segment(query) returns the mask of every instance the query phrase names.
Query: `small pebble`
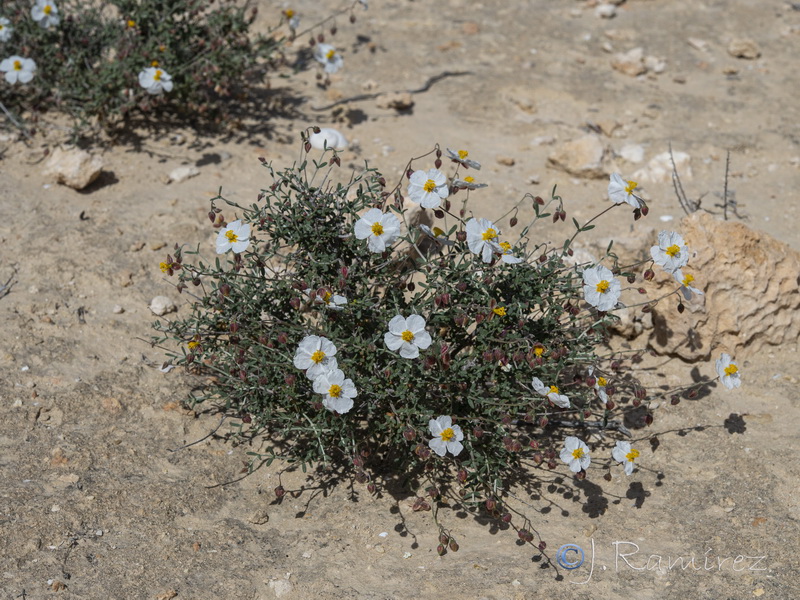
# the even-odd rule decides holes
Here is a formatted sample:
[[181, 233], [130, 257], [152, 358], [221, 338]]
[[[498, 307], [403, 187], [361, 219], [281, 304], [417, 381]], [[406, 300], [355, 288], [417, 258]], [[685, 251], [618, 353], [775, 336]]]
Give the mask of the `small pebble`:
[[115, 314], [121, 314], [125, 312], [125, 310], [121, 305], [117, 304], [113, 306], [112, 311]]
[[176, 311], [177, 309], [176, 305], [172, 301], [172, 300], [165, 296], [157, 296], [152, 299], [149, 306], [150, 309], [155, 315], [160, 316]]

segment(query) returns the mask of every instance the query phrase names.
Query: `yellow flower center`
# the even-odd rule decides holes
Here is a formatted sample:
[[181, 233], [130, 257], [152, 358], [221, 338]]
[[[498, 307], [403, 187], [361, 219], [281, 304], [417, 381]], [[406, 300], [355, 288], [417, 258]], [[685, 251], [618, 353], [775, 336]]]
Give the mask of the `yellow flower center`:
[[497, 238], [497, 234], [496, 230], [492, 228], [488, 228], [487, 230], [483, 232], [482, 237], [483, 241], [489, 241], [493, 239]]
[[128, 20], [127, 22], [127, 26], [130, 28], [134, 28], [136, 24], [134, 20]]
[[459, 150], [458, 153], [459, 158], [463, 160], [467, 158], [469, 153], [465, 150]]
[[574, 459], [578, 459], [579, 460], [584, 457], [584, 451], [583, 449], [579, 447], [572, 451], [572, 455]]
[[499, 316], [504, 316], [506, 315], [506, 311], [505, 307], [499, 306], [492, 309], [495, 314]]
[[724, 372], [726, 376], [731, 376], [737, 373], [738, 372], [738, 368], [735, 364], [731, 364], [725, 368]]
[[423, 186], [424, 191], [430, 193], [435, 191], [436, 187], [436, 183], [432, 179], [428, 179]]
[[640, 454], [641, 453], [637, 450], [632, 448], [629, 453], [625, 454], [626, 459], [630, 462], [634, 462], [636, 458], [638, 458]]
[[559, 394], [559, 388], [556, 386], [552, 385], [551, 384], [549, 393], [552, 393]]
[[627, 185], [625, 188], [626, 193], [631, 194], [636, 189], [638, 185], [636, 182], [632, 181], [627, 181]]
[[432, 231], [435, 237], [445, 236], [445, 232], [442, 229], [438, 227], [434, 227]]
[[156, 69], [159, 65], [159, 64], [158, 60], [155, 60], [151, 61], [151, 67], [156, 67]]
[[534, 354], [535, 356], [540, 357], [544, 354], [545, 350], [546, 349], [542, 346], [538, 346], [534, 348]]
[[680, 251], [680, 247], [678, 245], [672, 244], [674, 245], [669, 246], [665, 251], [669, 256], [674, 257], [678, 255]]
[[328, 51], [326, 55], [327, 60], [333, 60], [336, 54], [335, 50], [333, 49], [332, 49]]
[[[230, 243], [234, 243], [238, 241], [238, 237], [236, 233], [232, 230], [227, 230], [225, 234], [225, 236], [228, 240]], [[155, 79], [158, 80], [159, 78], [160, 71], [158, 71], [157, 70]]]
[[501, 248], [505, 253], [509, 253], [511, 250], [511, 244], [508, 242], [502, 242], [499, 244]]
[[683, 285], [688, 287], [694, 280], [694, 276], [690, 274], [686, 274], [684, 278], [682, 283]]
[[377, 222], [372, 225], [371, 230], [374, 235], [379, 236], [384, 233], [384, 229], [381, 223]]
[[412, 342], [415, 336], [410, 330], [406, 330], [401, 333], [401, 337], [404, 342]]
[[52, 10], [52, 9], [51, 5], [45, 5], [45, 7], [43, 9], [44, 14], [49, 16], [51, 14]]
[[468, 176], [464, 178], [464, 181], [468, 183], [472, 183], [475, 181], [473, 177], [472, 176]]
[[606, 293], [610, 287], [610, 283], [606, 280], [601, 280], [596, 286], [596, 291], [600, 293]]
[[193, 350], [200, 345], [200, 342], [199, 341], [191, 340], [193, 341], [189, 341], [187, 345], [190, 350]]
[[166, 48], [166, 46], [162, 44], [163, 45], [160, 45], [158, 49], [159, 49], [160, 52], [165, 52]]
[[449, 442], [455, 439], [455, 433], [452, 428], [448, 427], [441, 432], [440, 437], [442, 441]]
[[13, 64], [13, 66], [14, 70], [18, 71], [22, 70], [22, 65], [21, 61], [17, 60], [15, 60]]
[[334, 384], [330, 386], [328, 393], [331, 397], [337, 398], [341, 396], [342, 392], [342, 387], [336, 384]]
[[317, 350], [311, 355], [311, 359], [314, 363], [318, 364], [322, 362], [326, 357], [325, 353], [321, 350]]
[[332, 296], [332, 293], [330, 292], [325, 292], [323, 296], [323, 301], [327, 304], [329, 304]]
[[166, 273], [171, 267], [170, 263], [165, 262], [161, 262], [160, 265], [159, 265], [162, 272]]
[[284, 15], [289, 19], [291, 19], [294, 17], [295, 13], [295, 11], [291, 9], [287, 9], [284, 11]]
[[597, 385], [600, 387], [604, 387], [607, 385], [607, 381], [605, 378], [601, 377], [600, 376], [597, 380]]

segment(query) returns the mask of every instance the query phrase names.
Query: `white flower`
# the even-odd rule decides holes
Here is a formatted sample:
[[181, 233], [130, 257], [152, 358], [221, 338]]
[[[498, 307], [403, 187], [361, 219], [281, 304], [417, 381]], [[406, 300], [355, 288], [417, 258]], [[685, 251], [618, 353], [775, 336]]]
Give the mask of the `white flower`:
[[321, 372], [313, 381], [313, 388], [314, 392], [324, 395], [323, 404], [328, 410], [341, 414], [347, 413], [353, 406], [353, 400], [357, 395], [357, 391], [351, 379], [345, 379], [343, 371], [337, 368], [333, 368]]
[[440, 244], [449, 246], [454, 245], [455, 242], [447, 239], [447, 235], [443, 230], [438, 227], [434, 227], [432, 230], [427, 224], [419, 224], [418, 227], [423, 233], [425, 235]]
[[507, 242], [500, 242], [499, 246], [502, 252], [501, 259], [503, 263], [510, 264], [517, 264], [523, 261], [523, 259], [518, 257], [513, 254], [511, 244]]
[[170, 92], [173, 88], [173, 84], [171, 76], [164, 70], [155, 66], [151, 66], [142, 70], [138, 76], [140, 86], [147, 90], [149, 94], [157, 95], [166, 92]]
[[738, 366], [733, 362], [730, 355], [726, 353], [722, 353], [720, 358], [716, 362], [716, 370], [720, 380], [727, 389], [732, 389], [741, 385], [741, 380]]
[[20, 83], [29, 83], [33, 78], [34, 73], [36, 69], [36, 64], [34, 60], [20, 57], [15, 55], [0, 61], [0, 72], [4, 72], [6, 81], [11, 84]]
[[52, 26], [57, 26], [60, 22], [59, 12], [57, 7], [52, 0], [37, 0], [31, 10], [32, 17], [41, 27], [46, 29]]
[[606, 391], [607, 381], [604, 377], [598, 376], [595, 380], [594, 388], [597, 392], [598, 396], [603, 403], [608, 403], [608, 395]]
[[283, 14], [287, 20], [290, 28], [294, 30], [298, 29], [300, 21], [299, 17], [293, 9], [287, 9], [283, 11]]
[[425, 350], [432, 344], [431, 336], [425, 330], [425, 321], [420, 315], [410, 315], [407, 319], [398, 314], [389, 321], [389, 331], [385, 334], [384, 339], [386, 346], [393, 351], [399, 350], [400, 355], [404, 358], [417, 358], [420, 350]]
[[343, 150], [348, 147], [348, 142], [345, 136], [338, 130], [331, 128], [321, 128], [318, 133], [312, 133], [309, 138], [309, 142], [313, 148], [320, 150], [328, 149]]
[[626, 203], [637, 209], [643, 205], [640, 200], [633, 192], [638, 185], [635, 181], [626, 181], [617, 173], [611, 174], [608, 190], [609, 197], [615, 204]]
[[397, 239], [400, 233], [400, 221], [393, 213], [383, 213], [379, 208], [372, 208], [363, 215], [360, 220], [355, 223], [354, 229], [355, 237], [360, 240], [367, 239], [369, 250], [374, 253], [382, 253]]
[[626, 475], [631, 475], [634, 469], [636, 461], [640, 455], [639, 451], [631, 447], [630, 443], [625, 441], [619, 440], [612, 451], [612, 457], [618, 462], [624, 464], [624, 470]]
[[13, 27], [10, 26], [10, 20], [4, 17], [0, 17], [0, 42], [5, 42], [9, 41], [13, 32]]
[[469, 153], [465, 150], [459, 150], [456, 152], [448, 148], [446, 151], [449, 158], [454, 161], [466, 167], [475, 169], [480, 171], [481, 164], [476, 161], [467, 158]]
[[408, 194], [411, 201], [420, 205], [425, 208], [435, 208], [439, 207], [441, 200], [447, 198], [449, 193], [446, 176], [435, 168], [428, 171], [418, 170], [413, 173], [409, 179]]
[[464, 437], [463, 433], [460, 427], [452, 424], [452, 420], [450, 416], [440, 416], [436, 419], [429, 420], [429, 431], [433, 437], [428, 444], [431, 449], [440, 456], [444, 456], [448, 450], [453, 456], [457, 456], [463, 449], [463, 445], [460, 443]]
[[473, 190], [486, 187], [488, 186], [488, 184], [482, 183], [476, 183], [473, 177], [468, 176], [463, 179], [453, 179], [452, 184], [453, 188]]
[[294, 366], [299, 369], [305, 370], [308, 378], [314, 380], [322, 373], [329, 370], [337, 369], [338, 365], [335, 355], [337, 350], [334, 344], [326, 338], [314, 335], [310, 335], [305, 337], [298, 346], [293, 361]]
[[650, 253], [655, 263], [664, 268], [667, 272], [672, 273], [684, 266], [689, 262], [688, 249], [681, 235], [675, 232], [661, 231], [658, 236], [658, 245], [651, 247]]
[[568, 436], [565, 440], [565, 446], [559, 455], [562, 461], [569, 465], [570, 470], [576, 473], [589, 467], [591, 460], [588, 446], [582, 441], [576, 437], [572, 436]]
[[615, 278], [610, 270], [602, 266], [597, 266], [583, 271], [583, 285], [584, 297], [587, 302], [601, 311], [607, 311], [612, 309], [616, 306], [621, 293], [621, 283]]
[[221, 255], [231, 249], [237, 254], [246, 250], [249, 245], [250, 226], [242, 223], [239, 219], [228, 224], [226, 228], [220, 231], [217, 237], [216, 244], [216, 252]]
[[481, 218], [480, 219], [472, 218], [466, 224], [467, 243], [471, 252], [482, 256], [483, 262], [490, 263], [495, 252], [499, 253], [503, 252], [497, 241], [499, 232], [491, 221]]
[[317, 44], [314, 51], [314, 58], [319, 62], [323, 64], [325, 72], [331, 74], [336, 73], [343, 65], [343, 58], [331, 44]]
[[678, 269], [673, 274], [674, 278], [681, 286], [680, 290], [687, 301], [692, 299], [693, 294], [703, 295], [703, 292], [696, 288], [689, 285], [694, 281], [694, 277], [688, 273], [684, 275], [680, 269]]
[[328, 309], [335, 310], [342, 310], [343, 308], [348, 302], [347, 298], [343, 296], [339, 295], [335, 295], [330, 292], [325, 292], [324, 296], [318, 296], [319, 300], [326, 305]]
[[570, 403], [569, 398], [565, 395], [560, 394], [559, 388], [556, 386], [546, 386], [540, 379], [533, 377], [532, 382], [532, 386], [537, 393], [544, 397], [546, 397], [555, 405], [562, 408], [570, 408]]

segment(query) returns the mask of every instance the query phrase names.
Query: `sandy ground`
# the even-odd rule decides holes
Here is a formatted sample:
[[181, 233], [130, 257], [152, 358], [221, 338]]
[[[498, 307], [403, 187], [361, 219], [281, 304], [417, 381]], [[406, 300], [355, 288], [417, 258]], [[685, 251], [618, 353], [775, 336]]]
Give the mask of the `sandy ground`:
[[[272, 82], [273, 92], [299, 98], [294, 117], [252, 124], [240, 135], [225, 139], [167, 130], [135, 152], [127, 146], [100, 148], [107, 166], [101, 180], [83, 192], [48, 183], [41, 175], [43, 150], [65, 139], [55, 129], [27, 144], [7, 139], [0, 146], [0, 279], [15, 281], [0, 309], [0, 598], [440, 598], [633, 598], [800, 598], [797, 480], [798, 357], [796, 344], [739, 357], [746, 382], [739, 391], [714, 388], [708, 396], [657, 410], [654, 427], [637, 434], [644, 451], [639, 472], [605, 481], [600, 467], [581, 483], [559, 470], [543, 475], [539, 489], [515, 491], [547, 546], [545, 557], [490, 521], [444, 509], [440, 514], [460, 542], [461, 550], [440, 558], [435, 551], [437, 532], [430, 513], [412, 512], [408, 497], [374, 496], [333, 473], [284, 472], [279, 481], [293, 494], [275, 502], [280, 464], [242, 478], [247, 450], [217, 437], [175, 452], [215, 428], [219, 415], [189, 413], [180, 407], [193, 381], [183, 373], [158, 371], [164, 354], [150, 347], [150, 298], [163, 294], [183, 303], [157, 267], [173, 243], [211, 244], [207, 202], [221, 185], [227, 198], [250, 202], [268, 182], [258, 155], [285, 166], [296, 157], [298, 130], [311, 124], [339, 127], [352, 142], [343, 160], [357, 167], [368, 161], [394, 179], [410, 158], [435, 144], [471, 150], [491, 187], [475, 195], [472, 209], [500, 215], [528, 192], [545, 196], [556, 183], [571, 216], [586, 218], [606, 206], [606, 180], [575, 176], [549, 167], [546, 158], [565, 143], [595, 131], [621, 173], [632, 173], [669, 148], [689, 154], [691, 171], [682, 178], [688, 194], [712, 208], [723, 188], [726, 150], [732, 151], [729, 185], [747, 222], [800, 250], [797, 192], [800, 182], [800, 106], [797, 102], [800, 11], [788, 2], [628, 0], [611, 20], [598, 17], [590, 4], [573, 1], [373, 0], [354, 26], [341, 19], [335, 41], [345, 54], [345, 66], [326, 91], [317, 87], [313, 69]], [[315, 108], [359, 94], [417, 89], [446, 70], [469, 73], [442, 79], [414, 97], [413, 109], [400, 113], [363, 99], [318, 112]], [[662, 216], [682, 217], [670, 181], [643, 183], [652, 211], [642, 226], [659, 230]], [[611, 68], [612, 54], [636, 48], [666, 63], [662, 72], [631, 77]], [[713, 365], [660, 360], [657, 368], [671, 384], [686, 381], [692, 368], [713, 377]], [[554, 568], [556, 550], [569, 542], [583, 547], [587, 563], [572, 572]], [[729, 55], [728, 44], [739, 37], [754, 40], [761, 57], [750, 60]], [[299, 0], [294, 7], [308, 25], [334, 4]], [[164, 184], [164, 176], [181, 164], [197, 165], [201, 175], [179, 184]], [[277, 7], [262, 1], [260, 27], [276, 19]], [[626, 145], [642, 146], [641, 163], [620, 157]], [[604, 235], [628, 235], [629, 225], [608, 221]]]

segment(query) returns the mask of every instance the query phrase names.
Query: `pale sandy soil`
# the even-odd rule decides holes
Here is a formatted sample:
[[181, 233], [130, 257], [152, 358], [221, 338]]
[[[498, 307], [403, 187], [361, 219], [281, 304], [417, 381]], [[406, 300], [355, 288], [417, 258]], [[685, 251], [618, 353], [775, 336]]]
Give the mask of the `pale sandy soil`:
[[[309, 124], [340, 127], [352, 142], [344, 161], [359, 168], [365, 160], [397, 178], [409, 157], [424, 153], [435, 143], [468, 150], [485, 165], [479, 175], [492, 186], [474, 196], [473, 210], [498, 216], [528, 192], [544, 195], [557, 183], [571, 217], [586, 218], [606, 206], [605, 179], [579, 179], [547, 166], [547, 156], [562, 143], [586, 134], [590, 123], [620, 123], [602, 142], [617, 153], [626, 143], [644, 146], [644, 162], [672, 147], [691, 156], [692, 176], [683, 178], [688, 193], [711, 208], [722, 188], [726, 150], [733, 151], [729, 184], [748, 223], [799, 249], [800, 111], [797, 101], [800, 12], [786, 2], [628, 0], [613, 20], [600, 19], [582, 1], [373, 0], [354, 26], [341, 19], [335, 41], [345, 52], [345, 66], [325, 92], [316, 86], [313, 69], [271, 84], [299, 98], [295, 117], [256, 124], [234, 140], [183, 134], [188, 142], [176, 145], [167, 129], [136, 152], [125, 146], [103, 148], [107, 174], [83, 194], [48, 182], [41, 177], [42, 150], [64, 139], [54, 130], [28, 144], [6, 140], [0, 147], [0, 279], [16, 282], [0, 307], [0, 598], [172, 598], [202, 599], [237, 598], [486, 598], [727, 599], [800, 597], [797, 479], [798, 357], [796, 344], [739, 357], [746, 383], [733, 393], [716, 387], [706, 397], [657, 410], [654, 426], [636, 433], [644, 449], [641, 469], [628, 479], [615, 469], [612, 481], [602, 479], [603, 467], [578, 483], [562, 468], [544, 475], [539, 490], [517, 490], [547, 547], [546, 558], [488, 520], [441, 511], [462, 548], [441, 558], [435, 552], [437, 533], [430, 513], [412, 512], [407, 497], [373, 496], [329, 474], [283, 473], [282, 485], [303, 494], [274, 503], [280, 464], [241, 479], [247, 449], [214, 438], [179, 452], [172, 449], [202, 437], [220, 421], [216, 414], [190, 415], [179, 407], [193, 380], [176, 370], [166, 376], [157, 369], [164, 355], [149, 346], [151, 297], [164, 294], [184, 303], [157, 267], [172, 243], [211, 244], [207, 201], [221, 185], [229, 198], [250, 203], [268, 182], [258, 155], [285, 166], [297, 155], [297, 132]], [[413, 110], [405, 114], [376, 107], [374, 99], [348, 103], [349, 124], [313, 107], [369, 92], [415, 89], [443, 71], [468, 71], [468, 75], [443, 79], [415, 97]], [[667, 62], [664, 72], [633, 78], [612, 70], [606, 44], [615, 52], [637, 47]], [[653, 211], [640, 226], [659, 230], [662, 215], [682, 216], [669, 182], [644, 185]], [[571, 573], [547, 563], [566, 542], [581, 545], [595, 561]], [[713, 365], [660, 360], [655, 363], [668, 383], [687, 381], [693, 368], [713, 378]], [[758, 60], [735, 59], [725, 51], [732, 38], [754, 39], [762, 54]], [[162, 178], [180, 164], [199, 164], [200, 176], [167, 186]], [[333, 4], [300, 0], [295, 5], [307, 25]], [[629, 223], [609, 220], [604, 235], [628, 235]], [[273, 3], [261, 2], [261, 26], [276, 18]], [[617, 169], [627, 174], [644, 166], [616, 158]], [[615, 548], [631, 553], [633, 546], [614, 542], [638, 543], [640, 553], [615, 560]], [[674, 561], [679, 556], [696, 560], [683, 571]], [[706, 51], [687, 44], [688, 37], [706, 41]], [[514, 157], [513, 167], [498, 162], [497, 157]], [[67, 586], [52, 592], [52, 580]]]

